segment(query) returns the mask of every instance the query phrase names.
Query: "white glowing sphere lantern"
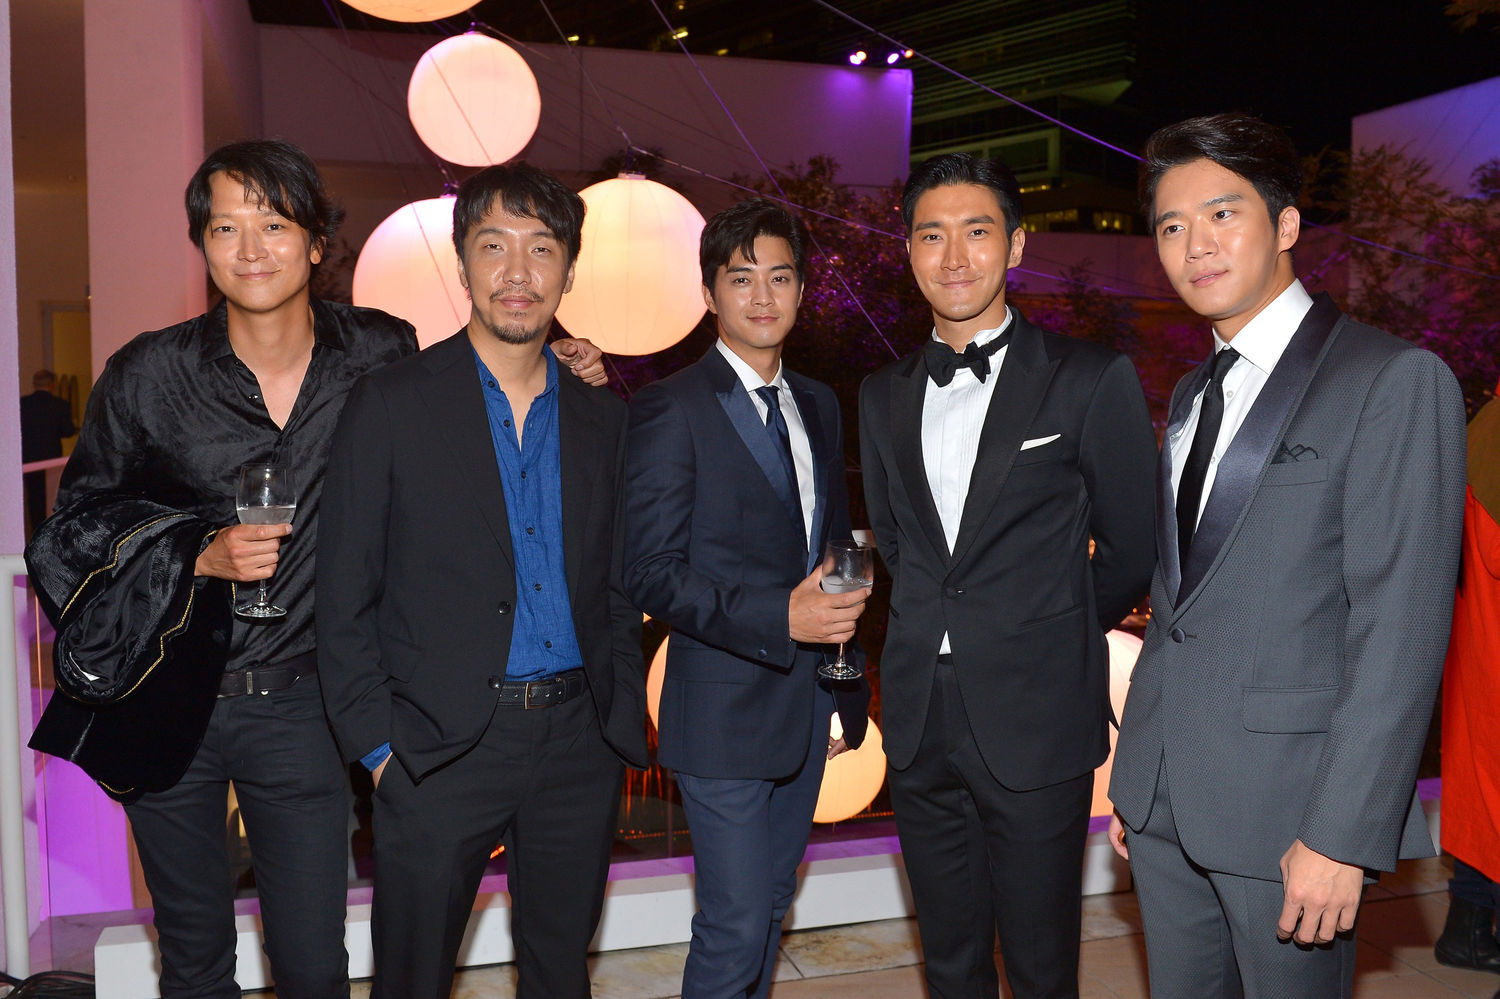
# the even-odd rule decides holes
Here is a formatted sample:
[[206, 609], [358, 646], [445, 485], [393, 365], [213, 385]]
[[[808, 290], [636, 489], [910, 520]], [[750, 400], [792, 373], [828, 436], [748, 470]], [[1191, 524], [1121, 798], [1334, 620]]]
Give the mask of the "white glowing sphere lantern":
[[[1132, 634], [1116, 629], [1106, 633], [1109, 652], [1109, 693], [1111, 705], [1116, 719], [1122, 718], [1133, 670], [1143, 645], [1142, 639]], [[1091, 816], [1106, 816], [1112, 813], [1112, 806], [1107, 796], [1117, 735], [1115, 727], [1109, 726], [1110, 755], [1096, 771]]]
[[580, 194], [587, 206], [573, 290], [563, 298], [556, 317], [572, 336], [587, 337], [606, 352], [625, 355], [651, 354], [671, 346], [691, 332], [705, 313], [697, 245], [705, 221], [695, 207], [676, 191], [638, 175], [626, 174], [585, 188]]
[[413, 127], [425, 145], [444, 160], [470, 166], [484, 166], [509, 161], [525, 147], [537, 129], [540, 112], [540, 96], [535, 76], [523, 58], [508, 44], [484, 34], [470, 33], [446, 39], [424, 52], [413, 71], [408, 88], [408, 114]]
[[[858, 749], [848, 750], [831, 760], [827, 761], [814, 815], [814, 822], [827, 823], [843, 821], [856, 815], [870, 805], [884, 783], [886, 772], [886, 759], [883, 749], [883, 737], [874, 720], [869, 719], [865, 740]], [[831, 737], [842, 737], [842, 728], [835, 713]]]
[[478, 0], [343, 0], [351, 7], [364, 13], [387, 20], [413, 23], [430, 21], [457, 15], [475, 4]]
[[353, 275], [352, 295], [355, 305], [376, 308], [413, 323], [423, 348], [451, 335], [467, 323], [470, 315], [469, 299], [457, 276], [457, 255], [452, 240], [453, 197], [442, 197], [409, 203], [390, 215], [371, 233], [359, 255]]

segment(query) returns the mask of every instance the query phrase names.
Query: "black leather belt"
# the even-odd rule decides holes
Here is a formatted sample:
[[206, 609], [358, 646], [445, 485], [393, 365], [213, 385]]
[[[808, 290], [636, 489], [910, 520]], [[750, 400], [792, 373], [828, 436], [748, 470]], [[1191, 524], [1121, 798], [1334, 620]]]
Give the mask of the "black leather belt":
[[227, 672], [222, 675], [219, 693], [220, 698], [266, 693], [291, 687], [301, 677], [315, 675], [317, 670], [315, 650], [270, 665], [255, 665], [243, 670]]
[[528, 681], [504, 681], [499, 678], [491, 678], [489, 686], [499, 691], [497, 703], [501, 706], [520, 707], [527, 710], [554, 706], [576, 697], [588, 688], [584, 672], [581, 668], [557, 674], [542, 680]]

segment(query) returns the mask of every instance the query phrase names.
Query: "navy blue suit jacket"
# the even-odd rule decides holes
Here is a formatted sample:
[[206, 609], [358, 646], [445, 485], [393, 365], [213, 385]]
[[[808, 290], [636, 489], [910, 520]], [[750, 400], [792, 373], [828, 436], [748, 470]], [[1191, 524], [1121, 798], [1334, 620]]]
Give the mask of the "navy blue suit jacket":
[[[791, 372], [784, 372], [808, 433], [813, 458], [816, 496], [811, 545], [807, 545], [800, 513], [794, 520], [775, 483], [785, 486], [785, 470], [748, 391], [715, 345], [702, 360], [638, 392], [631, 401], [627, 441], [624, 583], [636, 606], [672, 627], [659, 719], [659, 762], [675, 770], [703, 777], [775, 779], [794, 773], [804, 760], [814, 721], [815, 669], [830, 649], [791, 641], [788, 630], [789, 592], [808, 575], [829, 539], [850, 537], [839, 408], [831, 388]], [[837, 686], [834, 691], [849, 745], [859, 746], [867, 724], [868, 687], [863, 682]]]

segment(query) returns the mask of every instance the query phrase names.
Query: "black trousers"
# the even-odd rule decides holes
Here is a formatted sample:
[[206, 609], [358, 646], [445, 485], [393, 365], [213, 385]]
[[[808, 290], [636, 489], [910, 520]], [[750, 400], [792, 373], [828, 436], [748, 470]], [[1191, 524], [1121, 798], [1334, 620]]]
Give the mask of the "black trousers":
[[126, 808], [153, 904], [162, 962], [160, 986], [163, 999], [238, 999], [242, 992], [235, 981], [234, 888], [227, 850], [227, 786], [233, 780], [252, 855], [267, 950], [278, 999], [346, 999], [349, 995], [344, 929], [348, 875], [347, 850], [349, 805], [346, 774], [326, 722], [316, 677], [304, 677], [285, 690], [218, 700], [204, 740], [183, 779], [166, 792], [147, 794]]
[[372, 922], [375, 969], [372, 999], [448, 999], [459, 949], [484, 868], [496, 843], [505, 844], [519, 999], [581, 999], [590, 995], [586, 955], [601, 914], [624, 766], [604, 741], [591, 700], [586, 693], [557, 706], [530, 710], [501, 705], [476, 746], [415, 784], [396, 758], [387, 767], [374, 794], [375, 888]]
[[995, 780], [980, 757], [959, 692], [953, 665], [945, 657], [938, 664], [922, 737], [912, 766], [889, 772], [891, 796], [925, 956], [925, 975], [932, 999], [993, 999], [999, 992], [993, 953], [997, 930], [1008, 983], [1016, 999], [1078, 997], [1082, 865], [1092, 796], [1093, 772], [1065, 782], [1030, 791], [1012, 791]]

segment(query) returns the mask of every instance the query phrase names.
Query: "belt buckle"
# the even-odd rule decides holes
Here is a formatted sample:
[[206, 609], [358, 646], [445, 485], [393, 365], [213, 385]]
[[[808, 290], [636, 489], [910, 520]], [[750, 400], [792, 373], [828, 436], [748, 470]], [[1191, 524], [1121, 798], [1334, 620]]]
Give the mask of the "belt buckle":
[[545, 703], [538, 703], [534, 704], [532, 699], [533, 691], [537, 691], [539, 698], [551, 682], [550, 680], [541, 680], [537, 681], [526, 681], [523, 698], [523, 710], [528, 710], [550, 706]]
[[256, 693], [255, 678], [256, 669], [252, 667], [244, 671], [245, 686], [244, 695], [250, 695]]

